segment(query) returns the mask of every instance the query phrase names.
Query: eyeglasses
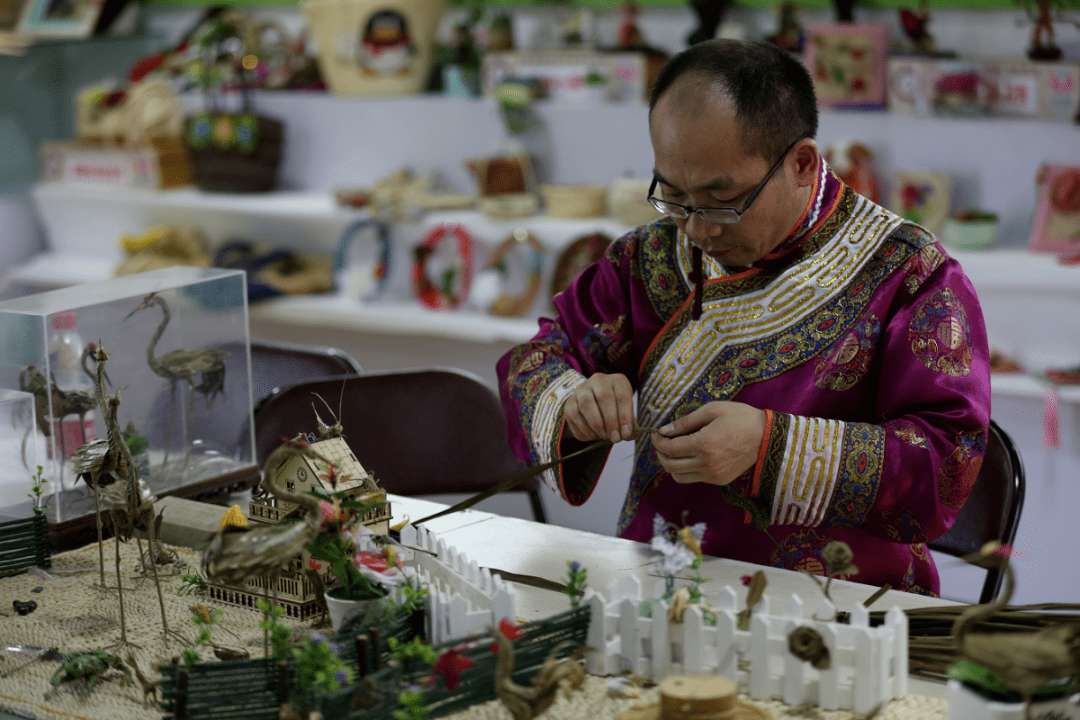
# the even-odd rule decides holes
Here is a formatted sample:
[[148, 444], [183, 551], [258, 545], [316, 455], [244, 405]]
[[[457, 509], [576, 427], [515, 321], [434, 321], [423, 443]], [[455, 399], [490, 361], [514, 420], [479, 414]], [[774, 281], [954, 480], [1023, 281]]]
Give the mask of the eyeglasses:
[[799, 142], [809, 135], [803, 134], [794, 140], [787, 148], [746, 200], [741, 209], [730, 207], [694, 207], [663, 200], [652, 195], [659, 181], [654, 177], [649, 190], [648, 200], [652, 206], [662, 213], [674, 218], [681, 219], [688, 218], [691, 213], [696, 213], [704, 222], [722, 224], [732, 224], [737, 223], [782, 164], [790, 150]]

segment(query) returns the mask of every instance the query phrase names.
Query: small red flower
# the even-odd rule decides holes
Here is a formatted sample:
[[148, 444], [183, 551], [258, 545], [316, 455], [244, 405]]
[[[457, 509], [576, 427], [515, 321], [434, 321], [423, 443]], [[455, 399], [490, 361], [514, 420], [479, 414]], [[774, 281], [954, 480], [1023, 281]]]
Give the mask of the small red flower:
[[312, 557], [309, 561], [309, 566], [316, 570], [320, 570], [323, 566]]
[[320, 509], [323, 521], [324, 531], [327, 524], [336, 523], [343, 519], [340, 505], [336, 502], [332, 503], [321, 499], [320, 504]]
[[356, 554], [355, 559], [357, 565], [363, 565], [377, 572], [382, 573], [386, 572], [389, 566], [381, 553], [370, 551], [361, 551]]
[[[500, 621], [499, 630], [507, 639], [512, 641], [521, 638], [524, 634], [520, 626], [514, 623], [508, 618], [504, 618]], [[490, 647], [490, 651], [494, 654], [498, 654], [498, 644], [493, 642]]]
[[473, 666], [473, 661], [459, 653], [462, 646], [456, 646], [449, 649], [439, 657], [434, 667], [435, 675], [444, 675], [447, 690], [454, 690], [458, 683], [462, 672]]
[[753, 577], [751, 575], [747, 574], [741, 576], [741, 581], [743, 585], [749, 587], [753, 581]]
[[1007, 543], [1002, 543], [990, 553], [993, 556], [1006, 558], [1015, 557], [1020, 557], [1021, 553], [1015, 550], [1011, 544]]

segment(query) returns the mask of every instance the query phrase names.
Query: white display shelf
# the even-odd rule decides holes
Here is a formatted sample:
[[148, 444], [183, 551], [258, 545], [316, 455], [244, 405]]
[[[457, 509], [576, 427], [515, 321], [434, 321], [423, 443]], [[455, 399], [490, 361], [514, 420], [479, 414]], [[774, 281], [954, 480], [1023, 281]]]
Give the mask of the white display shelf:
[[[537, 331], [536, 317], [514, 319], [491, 316], [474, 309], [447, 311], [430, 311], [413, 300], [395, 300], [364, 302], [333, 294], [283, 297], [252, 304], [249, 311], [253, 322], [317, 329], [334, 333], [365, 332], [406, 338], [415, 337], [440, 338], [480, 344], [516, 344], [530, 339]], [[969, 264], [967, 252], [961, 257], [977, 289], [994, 288], [998, 278], [1011, 272], [1031, 276], [1024, 289], [1059, 293], [1063, 291], [1080, 292], [1070, 276], [1053, 272], [1056, 266], [1046, 266], [1046, 258], [1021, 252], [1000, 251], [977, 254], [978, 260]], [[112, 275], [114, 263], [98, 256], [54, 253], [40, 255], [10, 270], [3, 280], [55, 288], [104, 279]], [[1044, 381], [1023, 373], [993, 373], [992, 379], [993, 392], [1004, 396], [1037, 400], [1045, 396], [1047, 386]], [[1061, 402], [1080, 404], [1080, 386], [1056, 386]], [[446, 221], [462, 221], [462, 213], [445, 213]], [[1080, 272], [1078, 268], [1059, 268], [1066, 271]], [[563, 222], [547, 218], [543, 222]]]
[[[339, 207], [332, 191], [281, 191], [253, 194], [207, 193], [191, 187], [165, 190], [96, 187], [92, 185], [40, 183], [31, 191], [47, 229], [51, 250], [64, 255], [99, 255], [115, 264], [123, 257], [117, 241], [122, 234], [139, 234], [155, 224], [192, 225], [201, 228], [211, 245], [218, 246], [228, 239], [243, 238], [274, 247], [285, 247], [300, 251], [333, 253], [343, 229], [352, 221], [367, 216], [366, 210]], [[519, 226], [528, 227], [548, 249], [556, 250], [580, 235], [600, 231], [616, 238], [633, 228], [606, 217], [563, 219], [540, 214], [513, 220], [494, 220], [475, 210], [429, 212], [416, 221], [395, 225], [395, 234], [410, 239], [439, 222], [462, 223], [479, 243], [497, 244]]]
[[[1038, 378], [1022, 373], [993, 373], [991, 377], [993, 392], [1006, 396], [1018, 398], [1041, 399], [1045, 397], [1050, 384]], [[1066, 402], [1080, 404], [1080, 385], [1073, 386], [1067, 385], [1055, 385], [1059, 400]]]
[[512, 319], [491, 316], [468, 310], [438, 311], [429, 310], [413, 302], [379, 302], [365, 303], [334, 295], [282, 297], [250, 305], [251, 320], [334, 330], [338, 332], [370, 332], [409, 337], [431, 337], [478, 343], [517, 344], [528, 340], [536, 334], [538, 327], [536, 318]]

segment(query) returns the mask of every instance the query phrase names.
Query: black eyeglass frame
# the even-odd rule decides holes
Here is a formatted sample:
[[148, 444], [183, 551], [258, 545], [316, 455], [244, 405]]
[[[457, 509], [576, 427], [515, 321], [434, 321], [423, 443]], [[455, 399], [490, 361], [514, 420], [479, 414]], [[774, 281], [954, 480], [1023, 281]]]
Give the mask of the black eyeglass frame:
[[[658, 198], [653, 195], [659, 181], [654, 175], [648, 194], [647, 200], [658, 211], [674, 218], [683, 219], [696, 212], [702, 220], [710, 223], [725, 224], [734, 224], [739, 222], [742, 216], [750, 207], [752, 203], [761, 192], [775, 173], [781, 166], [789, 153], [801, 140], [811, 136], [804, 133], [794, 140], [782, 154], [743, 204], [742, 209], [731, 207], [694, 207], [680, 204]], [[728, 213], [724, 219], [715, 219], [708, 217], [704, 214], [714, 212]], [[675, 208], [685, 214], [670, 211]]]

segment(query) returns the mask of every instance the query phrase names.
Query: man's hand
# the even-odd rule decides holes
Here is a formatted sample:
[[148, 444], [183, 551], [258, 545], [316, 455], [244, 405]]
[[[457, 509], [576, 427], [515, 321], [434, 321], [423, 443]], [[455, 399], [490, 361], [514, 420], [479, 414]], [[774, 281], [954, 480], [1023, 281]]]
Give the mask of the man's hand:
[[726, 486], [756, 464], [766, 425], [766, 415], [764, 411], [742, 403], [726, 401], [716, 401], [708, 403], [691, 413], [662, 428], [664, 435], [653, 434], [651, 438], [662, 466], [680, 483], [703, 482]]
[[565, 400], [563, 407], [564, 418], [574, 438], [580, 441], [590, 441], [600, 439], [609, 439], [614, 443], [631, 438], [634, 423], [633, 402], [633, 389], [627, 377], [622, 374], [612, 374], [594, 373]]

